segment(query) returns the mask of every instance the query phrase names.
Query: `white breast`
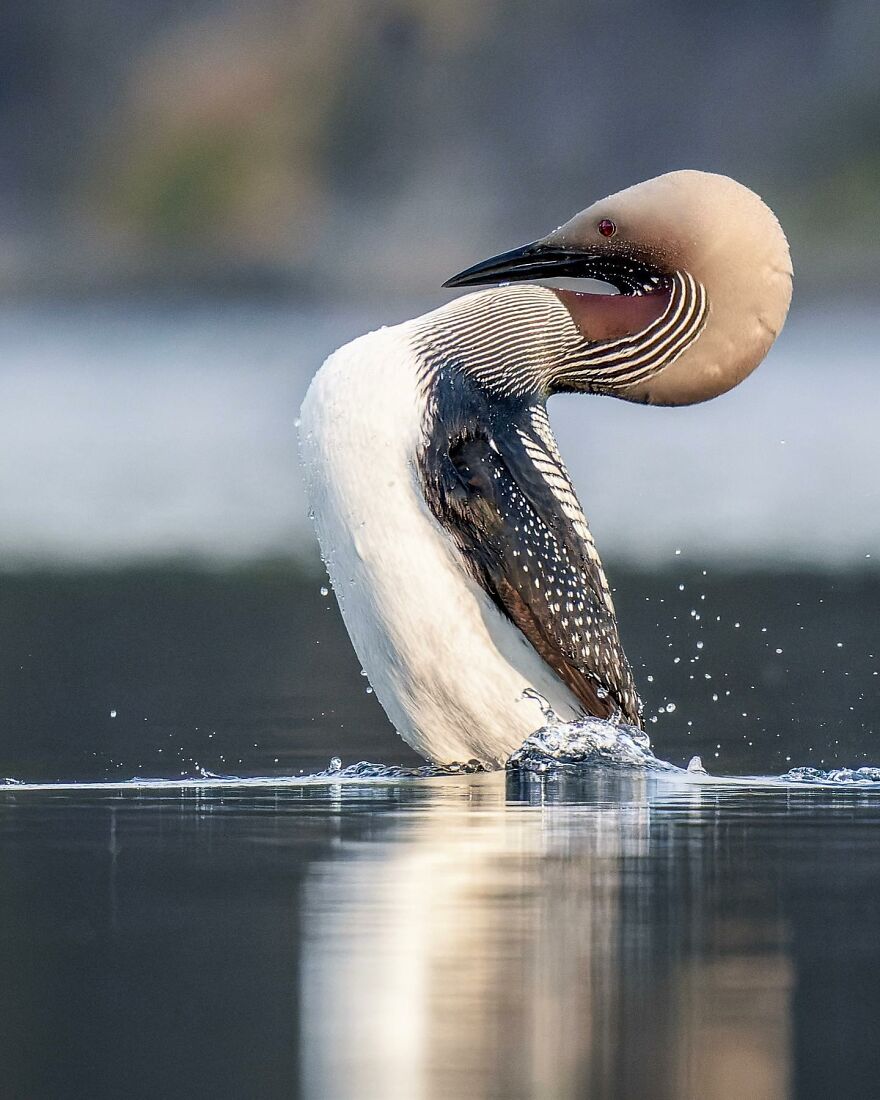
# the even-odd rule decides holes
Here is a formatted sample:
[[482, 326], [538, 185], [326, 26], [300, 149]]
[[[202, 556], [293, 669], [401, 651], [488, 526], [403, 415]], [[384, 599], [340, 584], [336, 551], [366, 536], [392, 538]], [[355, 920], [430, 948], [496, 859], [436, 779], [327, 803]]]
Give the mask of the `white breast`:
[[562, 718], [575, 717], [579, 708], [575, 698], [520, 633], [467, 574], [454, 546], [423, 500], [415, 463], [424, 403], [417, 385], [418, 363], [409, 343], [408, 324], [363, 336], [332, 354], [314, 378], [301, 409], [300, 440], [308, 493], [322, 551], [352, 643], [380, 702], [401, 736], [423, 755], [438, 763], [475, 759], [500, 764], [543, 720], [538, 704], [521, 696], [527, 686], [540, 691]]

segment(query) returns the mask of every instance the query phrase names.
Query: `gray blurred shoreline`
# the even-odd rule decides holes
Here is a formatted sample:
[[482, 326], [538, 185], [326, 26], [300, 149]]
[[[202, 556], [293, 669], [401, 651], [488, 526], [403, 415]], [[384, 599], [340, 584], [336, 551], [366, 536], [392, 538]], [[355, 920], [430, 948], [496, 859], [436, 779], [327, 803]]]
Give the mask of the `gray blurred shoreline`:
[[[294, 423], [309, 380], [328, 352], [363, 332], [417, 314], [442, 299], [358, 301], [344, 308], [219, 300], [8, 305], [0, 310], [0, 495], [0, 570], [196, 560], [223, 567], [268, 558], [314, 560], [314, 543], [300, 476]], [[880, 343], [880, 315], [839, 298], [812, 308], [797, 303], [778, 344], [752, 378], [722, 399], [688, 409], [648, 409], [605, 399], [570, 397], [551, 400], [551, 419], [606, 562], [659, 568], [681, 552], [714, 565], [871, 569], [880, 558], [880, 495], [876, 421], [880, 392], [875, 350]]]

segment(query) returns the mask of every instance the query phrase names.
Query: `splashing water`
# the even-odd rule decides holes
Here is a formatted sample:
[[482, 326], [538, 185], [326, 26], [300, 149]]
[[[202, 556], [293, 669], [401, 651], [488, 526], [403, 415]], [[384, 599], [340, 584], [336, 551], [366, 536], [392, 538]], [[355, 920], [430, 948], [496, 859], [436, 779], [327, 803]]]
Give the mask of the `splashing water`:
[[532, 689], [525, 689], [523, 697], [539, 702], [546, 724], [528, 737], [521, 747], [510, 756], [507, 767], [518, 771], [542, 774], [553, 769], [570, 769], [574, 767], [605, 766], [642, 768], [660, 771], [681, 771], [675, 766], [656, 757], [652, 751], [649, 737], [641, 730], [633, 726], [590, 717], [573, 722], [565, 722], [559, 719], [545, 699]]
[[711, 776], [706, 770], [699, 756], [693, 756], [685, 770], [659, 758], [653, 753], [648, 735], [638, 728], [625, 724], [591, 717], [568, 723], [559, 719], [545, 699], [532, 689], [525, 689], [523, 697], [539, 702], [546, 724], [528, 737], [521, 747], [512, 754], [507, 763], [509, 769], [538, 776], [554, 772], [596, 767], [633, 768], [709, 783], [733, 783], [743, 785], [794, 785], [831, 786], [854, 785], [862, 788], [880, 784], [880, 767], [839, 768], [826, 771], [810, 767], [796, 767], [779, 776], [747, 776], [727, 777]]
[[477, 760], [445, 765], [426, 764], [415, 768], [397, 765], [387, 765], [362, 761], [343, 767], [341, 759], [334, 755], [330, 760], [327, 768], [303, 775], [292, 777], [281, 776], [275, 778], [269, 777], [249, 780], [229, 775], [221, 775], [199, 768], [199, 775], [208, 780], [227, 784], [258, 783], [276, 783], [284, 785], [313, 783], [317, 781], [336, 780], [419, 778], [428, 778], [483, 773], [488, 770]]
[[425, 765], [415, 768], [362, 761], [343, 767], [339, 757], [332, 757], [326, 769], [301, 775], [242, 776], [220, 774], [198, 767], [195, 775], [172, 778], [133, 777], [127, 780], [65, 781], [31, 783], [14, 777], [0, 777], [0, 792], [97, 792], [198, 791], [280, 789], [358, 781], [383, 781], [437, 778], [485, 773], [489, 770], [477, 760], [445, 765]]
[[857, 769], [839, 768], [825, 771], [811, 767], [799, 767], [791, 769], [779, 778], [785, 782], [815, 784], [852, 784], [861, 785], [880, 784], [880, 767], [865, 766]]
[[342, 768], [340, 758], [332, 758], [330, 768], [323, 771], [311, 774], [308, 778], [313, 780], [322, 778], [343, 779], [385, 779], [408, 778], [429, 778], [484, 773], [488, 770], [478, 760], [472, 760], [462, 763], [453, 763], [446, 765], [436, 765], [428, 764], [413, 768], [395, 765], [385, 765], [362, 761]]
[[[685, 770], [654, 755], [648, 735], [636, 727], [615, 721], [589, 717], [568, 723], [559, 718], [545, 699], [533, 689], [526, 689], [522, 696], [538, 703], [546, 724], [531, 734], [506, 762], [507, 770], [537, 779], [561, 772], [607, 768], [627, 768], [691, 782], [745, 786], [850, 786], [880, 789], [880, 767], [838, 768], [825, 771], [811, 767], [796, 767], [779, 776], [712, 776], [706, 771], [699, 756], [692, 757]], [[427, 764], [416, 768], [361, 761], [344, 767], [339, 756], [333, 756], [325, 769], [303, 775], [243, 777], [217, 774], [199, 767], [196, 775], [170, 779], [135, 778], [117, 781], [30, 783], [17, 778], [0, 777], [0, 791], [20, 793], [31, 791], [105, 791], [202, 790], [284, 788], [351, 782], [412, 780], [470, 775], [490, 771], [478, 760], [442, 765]]]

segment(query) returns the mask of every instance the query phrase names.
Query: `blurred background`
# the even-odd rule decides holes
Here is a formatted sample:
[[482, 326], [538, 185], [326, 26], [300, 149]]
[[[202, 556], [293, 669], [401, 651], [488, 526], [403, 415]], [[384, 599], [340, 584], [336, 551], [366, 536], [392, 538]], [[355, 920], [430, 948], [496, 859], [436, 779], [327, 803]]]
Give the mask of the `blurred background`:
[[874, 646], [880, 548], [877, 432], [880, 251], [880, 28], [871, 0], [741, 3], [472, 0], [195, 0], [91, 0], [63, 5], [15, 0], [0, 9], [0, 652], [5, 687], [0, 704], [0, 773], [62, 777], [164, 769], [172, 741], [175, 770], [309, 766], [340, 750], [409, 760], [361, 681], [333, 606], [320, 593], [320, 569], [299, 481], [294, 424], [307, 381], [329, 351], [360, 332], [419, 313], [452, 297], [439, 284], [462, 266], [540, 235], [598, 197], [666, 170], [689, 167], [729, 173], [759, 192], [778, 213], [791, 241], [796, 277], [792, 316], [769, 360], [746, 385], [706, 407], [654, 411], [601, 400], [555, 399], [550, 412], [618, 595], [623, 630], [664, 752], [700, 750], [730, 768], [781, 767], [794, 751], [800, 762], [862, 762], [871, 755], [877, 697]]

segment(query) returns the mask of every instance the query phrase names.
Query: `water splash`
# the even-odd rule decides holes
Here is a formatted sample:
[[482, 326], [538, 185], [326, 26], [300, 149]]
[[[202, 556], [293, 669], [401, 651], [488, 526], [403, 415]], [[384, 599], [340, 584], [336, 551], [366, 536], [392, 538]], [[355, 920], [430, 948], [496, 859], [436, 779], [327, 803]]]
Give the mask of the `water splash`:
[[308, 776], [312, 780], [324, 778], [349, 780], [356, 779], [436, 778], [440, 777], [484, 773], [490, 770], [476, 760], [445, 765], [436, 765], [428, 764], [413, 768], [395, 765], [386, 765], [362, 761], [342, 768], [339, 758], [333, 758], [330, 768]]
[[508, 758], [507, 767], [517, 771], [543, 774], [551, 770], [601, 766], [628, 767], [662, 771], [682, 771], [673, 765], [654, 756], [648, 735], [634, 726], [591, 717], [572, 722], [561, 721], [544, 697], [532, 689], [525, 689], [523, 696], [539, 703], [546, 724], [527, 738], [521, 747]]
[[880, 787], [880, 767], [839, 768], [826, 771], [810, 767], [796, 767], [779, 776], [716, 776], [708, 773], [699, 756], [692, 757], [685, 770], [655, 756], [647, 733], [630, 725], [591, 717], [567, 723], [556, 715], [546, 699], [532, 689], [527, 689], [522, 696], [538, 702], [546, 724], [528, 737], [521, 747], [512, 754], [507, 763], [508, 769], [536, 776], [559, 772], [607, 767], [640, 769], [705, 784], [730, 784], [742, 786], [835, 786]]
[[326, 785], [332, 783], [440, 778], [484, 773], [490, 770], [476, 760], [445, 765], [425, 765], [415, 768], [362, 761], [343, 767], [340, 758], [332, 757], [327, 768], [301, 775], [243, 776], [216, 773], [198, 766], [195, 775], [183, 775], [177, 778], [134, 777], [126, 780], [31, 782], [11, 777], [0, 777], [0, 793], [53, 792], [110, 792], [203, 791], [284, 789]]
[[823, 770], [811, 767], [798, 767], [791, 769], [779, 778], [783, 782], [829, 785], [834, 784], [840, 785], [851, 784], [862, 786], [876, 784], [880, 784], [880, 767], [865, 766], [856, 769], [842, 768]]
[[327, 768], [299, 776], [262, 777], [249, 780], [234, 776], [214, 773], [202, 768], [198, 768], [198, 774], [206, 780], [228, 784], [259, 783], [276, 783], [280, 785], [307, 784], [330, 780], [334, 781], [372, 779], [429, 778], [482, 773], [488, 771], [478, 760], [440, 765], [427, 764], [417, 767], [390, 765], [361, 761], [344, 767], [339, 756], [332, 756]]

